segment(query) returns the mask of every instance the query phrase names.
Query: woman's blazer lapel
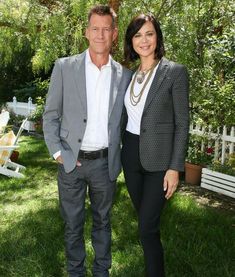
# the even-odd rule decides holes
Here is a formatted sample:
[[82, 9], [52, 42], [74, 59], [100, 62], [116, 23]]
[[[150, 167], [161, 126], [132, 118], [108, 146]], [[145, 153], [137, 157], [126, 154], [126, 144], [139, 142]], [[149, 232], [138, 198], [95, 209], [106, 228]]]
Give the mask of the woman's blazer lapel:
[[152, 83], [149, 90], [147, 98], [145, 103], [144, 110], [145, 111], [148, 107], [152, 101], [159, 89], [164, 79], [169, 68], [169, 61], [165, 58], [163, 57], [161, 60], [155, 75]]

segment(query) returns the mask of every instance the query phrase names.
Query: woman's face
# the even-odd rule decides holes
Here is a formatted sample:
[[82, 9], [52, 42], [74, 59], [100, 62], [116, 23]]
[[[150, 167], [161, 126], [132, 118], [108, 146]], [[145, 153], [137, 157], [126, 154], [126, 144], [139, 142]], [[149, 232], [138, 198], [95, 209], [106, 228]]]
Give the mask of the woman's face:
[[155, 55], [155, 51], [157, 44], [157, 35], [154, 27], [152, 23], [148, 21], [148, 22], [145, 23], [137, 33], [133, 36], [132, 41], [133, 47], [136, 52], [140, 57], [140, 58], [147, 57], [152, 57], [154, 60]]

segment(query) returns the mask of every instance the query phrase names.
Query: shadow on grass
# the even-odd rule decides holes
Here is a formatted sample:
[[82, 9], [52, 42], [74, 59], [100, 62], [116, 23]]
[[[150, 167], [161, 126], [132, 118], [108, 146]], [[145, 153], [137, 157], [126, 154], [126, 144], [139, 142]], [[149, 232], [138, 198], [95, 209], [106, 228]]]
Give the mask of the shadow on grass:
[[0, 276], [48, 276], [63, 276], [64, 259], [63, 238], [63, 228], [57, 208], [51, 208], [47, 207], [42, 209], [37, 212], [30, 212], [15, 224], [12, 224], [1, 236], [1, 241], [0, 245], [1, 253], [1, 257]]
[[[57, 177], [57, 165], [51, 161], [51, 162], [46, 163], [44, 168], [40, 167], [40, 163], [37, 162], [37, 166], [31, 165], [26, 168], [26, 170], [22, 171], [25, 176], [24, 178], [10, 178], [6, 176], [1, 175], [0, 178], [0, 193], [2, 193], [2, 197], [5, 198], [7, 192], [21, 192], [25, 190], [33, 189], [37, 189], [39, 186], [50, 185], [50, 183], [56, 183]], [[0, 195], [0, 202], [1, 200], [1, 194]]]
[[164, 210], [162, 218], [162, 239], [165, 251], [165, 255], [167, 276], [172, 277], [179, 276], [186, 277], [190, 276], [194, 277], [205, 276], [222, 276], [233, 277], [234, 265], [232, 259], [234, 256], [234, 246], [235, 236], [233, 224], [234, 217], [230, 217], [230, 214], [225, 214], [210, 208], [198, 205], [192, 198], [181, 195], [177, 193], [172, 200], [168, 202]]
[[19, 152], [20, 150], [19, 163], [20, 163], [27, 167], [28, 166], [40, 166], [44, 168], [51, 165], [52, 164], [52, 158], [49, 157], [49, 154], [45, 144], [44, 140], [30, 137], [23, 137], [20, 143], [20, 145]]
[[111, 272], [111, 277], [141, 277], [145, 276], [144, 272], [144, 268], [143, 255], [138, 236], [137, 222], [137, 218], [136, 213], [133, 207], [126, 189], [126, 187], [124, 182], [121, 177], [117, 185], [117, 189], [114, 203], [112, 211], [112, 234], [113, 242], [112, 246], [113, 260], [113, 264]]
[[[231, 220], [209, 209], [199, 207], [190, 199], [176, 195], [166, 206], [162, 219], [162, 238], [165, 251], [165, 255], [167, 276], [172, 277], [222, 276], [233, 277], [233, 264], [232, 260], [233, 252], [234, 234]], [[66, 276], [64, 267], [65, 263], [63, 237], [63, 225], [57, 208], [49, 208], [46, 200], [41, 204], [44, 208], [36, 212], [30, 212], [15, 224], [12, 217], [12, 224], [1, 236], [1, 257], [0, 276]], [[126, 191], [124, 183], [119, 182], [115, 201], [112, 213], [112, 232], [113, 242], [112, 246], [113, 262], [111, 277], [144, 277], [143, 255], [138, 238], [136, 216]], [[85, 234], [87, 249], [87, 256], [88, 276], [91, 276], [91, 269], [93, 254], [90, 238], [90, 233], [92, 222], [89, 204], [87, 210]]]

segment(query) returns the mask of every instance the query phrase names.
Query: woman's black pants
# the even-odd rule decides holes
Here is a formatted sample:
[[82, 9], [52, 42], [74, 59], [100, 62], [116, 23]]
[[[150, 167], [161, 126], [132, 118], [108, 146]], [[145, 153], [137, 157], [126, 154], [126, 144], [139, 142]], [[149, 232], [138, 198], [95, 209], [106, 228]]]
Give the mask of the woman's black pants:
[[160, 238], [160, 217], [165, 201], [165, 195], [163, 187], [163, 182], [165, 171], [149, 172], [143, 169], [140, 163], [139, 154], [139, 136], [126, 131], [123, 138], [122, 161], [125, 179], [128, 191], [138, 215], [138, 222], [140, 238], [144, 253], [147, 276], [150, 277], [164, 277], [164, 265], [163, 250]]

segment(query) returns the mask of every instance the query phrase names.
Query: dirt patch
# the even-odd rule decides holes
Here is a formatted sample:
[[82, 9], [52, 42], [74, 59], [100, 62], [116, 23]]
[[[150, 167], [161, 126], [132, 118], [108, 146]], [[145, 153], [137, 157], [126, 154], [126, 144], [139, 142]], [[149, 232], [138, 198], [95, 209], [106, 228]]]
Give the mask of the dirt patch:
[[187, 184], [182, 183], [178, 188], [178, 192], [183, 195], [188, 195], [194, 198], [199, 204], [215, 208], [229, 211], [234, 212], [235, 210], [235, 199], [232, 198], [215, 192], [213, 192], [199, 186]]

